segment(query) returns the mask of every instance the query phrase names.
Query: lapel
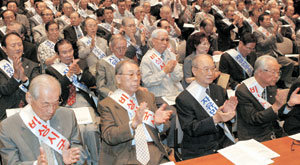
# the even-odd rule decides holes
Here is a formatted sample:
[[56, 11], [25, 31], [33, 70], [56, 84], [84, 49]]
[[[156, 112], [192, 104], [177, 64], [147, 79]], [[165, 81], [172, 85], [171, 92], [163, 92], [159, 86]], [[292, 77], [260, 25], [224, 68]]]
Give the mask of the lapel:
[[21, 118], [20, 117], [21, 125], [21, 130], [20, 135], [25, 142], [24, 146], [25, 145], [28, 145], [30, 149], [31, 148], [32, 148], [32, 152], [36, 158], [38, 157], [40, 153], [39, 154], [40, 149], [39, 151], [40, 144], [38, 139], [26, 126], [23, 122]]
[[22, 58], [22, 65], [24, 69], [25, 74], [27, 77], [31, 77], [30, 74], [30, 70], [31, 70], [29, 65], [29, 61], [23, 57]]
[[116, 113], [113, 115], [119, 118], [117, 119], [121, 122], [120, 123], [124, 124], [122, 123], [127, 123], [128, 125], [129, 121], [129, 118], [127, 110], [123, 108], [123, 107], [113, 100], [114, 99], [108, 98], [110, 99], [115, 103], [114, 106], [114, 112], [112, 113]]

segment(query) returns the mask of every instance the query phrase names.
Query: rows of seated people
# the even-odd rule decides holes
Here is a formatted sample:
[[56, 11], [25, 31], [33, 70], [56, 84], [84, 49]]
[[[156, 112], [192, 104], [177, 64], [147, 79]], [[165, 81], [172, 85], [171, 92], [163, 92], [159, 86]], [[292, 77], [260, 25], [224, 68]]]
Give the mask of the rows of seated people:
[[[299, 69], [298, 57], [290, 58], [285, 54], [300, 54], [300, 30], [299, 3], [292, 0], [192, 0], [73, 0], [3, 0], [0, 4], [1, 9], [0, 32], [0, 122], [8, 120], [6, 112], [12, 109], [25, 107], [29, 104], [27, 94], [32, 80], [41, 73], [55, 77], [61, 85], [61, 94], [59, 102], [60, 107], [73, 108], [89, 107], [93, 116], [100, 118], [100, 122], [79, 125], [84, 158], [87, 164], [118, 164], [123, 161], [135, 164], [137, 158], [131, 146], [135, 146], [135, 137], [137, 111], [131, 114], [128, 109], [129, 120], [119, 116], [109, 107], [117, 103], [113, 99], [124, 92], [145, 109], [156, 110], [156, 106], [170, 110], [163, 113], [159, 108], [157, 116], [166, 115], [167, 121], [161, 122], [166, 129], [154, 124], [154, 129], [160, 130], [159, 139], [166, 147], [164, 151], [157, 145], [162, 153], [166, 152], [166, 159], [151, 160], [148, 164], [173, 160], [173, 151], [168, 149], [177, 148], [179, 136], [181, 150], [180, 155], [175, 152], [176, 160], [189, 159], [210, 154], [239, 140], [255, 139], [261, 142], [300, 132], [298, 113]], [[9, 154], [18, 154], [19, 162], [38, 160], [39, 154], [28, 158], [18, 151], [10, 150], [11, 145], [6, 144], [4, 128], [0, 125], [0, 153], [4, 164], [14, 164]], [[135, 78], [139, 85], [130, 84], [118, 76], [123, 74], [131, 77], [132, 82]], [[141, 104], [139, 91], [149, 98], [146, 105]], [[156, 140], [148, 130], [147, 136], [148, 146]], [[131, 139], [112, 136], [125, 133], [129, 134]], [[232, 97], [225, 92], [229, 89], [236, 93]], [[131, 96], [127, 91], [137, 88]], [[284, 121], [283, 126], [278, 124], [280, 119]], [[229, 75], [228, 81], [224, 80], [224, 75]], [[121, 73], [128, 68], [130, 73]], [[222, 87], [218, 85], [221, 81], [225, 83]], [[122, 146], [129, 154], [123, 153]], [[56, 159], [56, 163], [61, 164], [60, 159]], [[118, 129], [113, 132], [110, 128]], [[147, 126], [147, 121], [143, 122]]]

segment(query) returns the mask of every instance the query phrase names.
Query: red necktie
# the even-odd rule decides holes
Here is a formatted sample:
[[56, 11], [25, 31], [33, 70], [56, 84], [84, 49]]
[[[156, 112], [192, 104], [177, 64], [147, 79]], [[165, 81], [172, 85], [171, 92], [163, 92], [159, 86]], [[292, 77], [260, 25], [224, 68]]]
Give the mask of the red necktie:
[[70, 84], [69, 87], [69, 96], [67, 102], [68, 105], [71, 106], [76, 102], [76, 87], [72, 84]]

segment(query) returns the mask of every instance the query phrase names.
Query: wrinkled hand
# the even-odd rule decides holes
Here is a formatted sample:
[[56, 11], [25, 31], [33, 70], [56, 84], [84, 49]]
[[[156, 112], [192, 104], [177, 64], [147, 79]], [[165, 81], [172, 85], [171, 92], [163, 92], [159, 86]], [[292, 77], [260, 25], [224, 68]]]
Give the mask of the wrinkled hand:
[[132, 121], [132, 126], [135, 130], [139, 124], [142, 124], [143, 119], [145, 112], [146, 109], [149, 109], [147, 108], [147, 104], [146, 102], [142, 102], [140, 105], [140, 106], [137, 110], [135, 114], [135, 116]]
[[170, 60], [170, 62], [169, 60], [163, 69], [166, 74], [173, 72], [176, 65], [177, 65], [177, 61], [175, 60]]
[[233, 96], [228, 99], [230, 100], [226, 100], [224, 104], [223, 103], [224, 109], [223, 107], [223, 112], [227, 113], [228, 112], [232, 112], [236, 110], [236, 107], [238, 103], [237, 97]]
[[48, 165], [48, 164], [45, 152], [43, 148], [41, 146], [40, 148], [40, 155], [38, 157], [37, 161], [37, 165]]
[[288, 89], [285, 89], [281, 90], [277, 89], [277, 93], [275, 97], [275, 101], [273, 105], [272, 106], [273, 111], [276, 113], [278, 113], [278, 111], [286, 102], [288, 93]]
[[227, 112], [223, 112], [224, 110], [224, 105], [220, 107], [219, 108], [216, 113], [213, 117], [214, 123], [226, 122], [230, 120], [235, 116], [236, 112], [236, 111]]
[[167, 104], [163, 104], [160, 108], [156, 110], [155, 115], [154, 121], [156, 125], [159, 125], [164, 123], [168, 121], [169, 120], [172, 113], [172, 110], [165, 110], [167, 106]]
[[292, 93], [288, 101], [288, 105], [291, 106], [295, 106], [296, 104], [300, 104], [300, 94], [297, 93], [300, 91], [300, 87], [299, 87], [295, 89]]
[[77, 148], [69, 148], [70, 146], [69, 142], [66, 142], [66, 144], [63, 149], [62, 151], [63, 161], [64, 163], [68, 165], [68, 164], [72, 164], [77, 162], [79, 160], [80, 156], [80, 149], [76, 147]]

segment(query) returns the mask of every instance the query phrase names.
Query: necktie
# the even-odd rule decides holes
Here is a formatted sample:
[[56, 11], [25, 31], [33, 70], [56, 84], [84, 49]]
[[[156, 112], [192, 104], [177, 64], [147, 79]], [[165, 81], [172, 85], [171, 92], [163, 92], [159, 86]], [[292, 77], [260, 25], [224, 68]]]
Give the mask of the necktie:
[[54, 165], [54, 156], [55, 156], [51, 149], [48, 145], [43, 142], [41, 142], [41, 147], [44, 149], [48, 163], [50, 165]]
[[266, 100], [266, 90], [264, 89], [262, 93], [262, 98]]
[[211, 96], [210, 95], [210, 92], [209, 88], [206, 88], [205, 93], [206, 91], [207, 95]]
[[69, 87], [69, 96], [67, 102], [68, 105], [71, 106], [76, 102], [76, 87], [72, 84], [70, 84]]
[[140, 163], [144, 165], [148, 163], [150, 159], [150, 156], [148, 146], [146, 139], [146, 136], [144, 131], [143, 124], [139, 124], [141, 125], [138, 125], [135, 131], [135, 135], [134, 137], [136, 145], [136, 155], [137, 159]]

